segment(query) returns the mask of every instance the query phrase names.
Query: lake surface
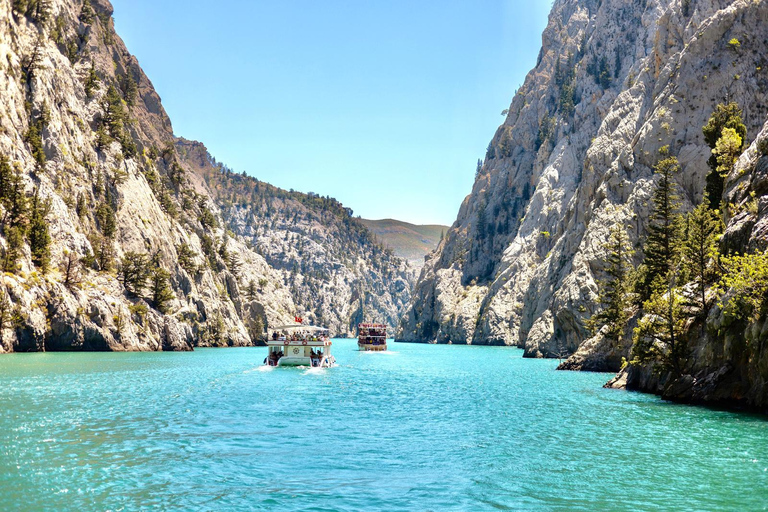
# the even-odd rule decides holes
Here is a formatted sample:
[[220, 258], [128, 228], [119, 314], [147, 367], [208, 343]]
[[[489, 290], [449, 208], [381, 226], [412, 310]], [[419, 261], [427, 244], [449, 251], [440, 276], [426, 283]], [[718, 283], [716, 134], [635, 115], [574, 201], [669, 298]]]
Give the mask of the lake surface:
[[522, 351], [511, 348], [393, 344], [388, 353], [359, 353], [354, 340], [334, 340], [334, 353], [340, 366], [324, 370], [278, 368], [264, 371], [265, 348], [200, 349], [192, 353], [52, 353], [4, 355], [0, 360], [0, 510], [345, 510], [765, 510], [768, 506], [768, 421], [762, 417], [666, 403], [653, 396], [600, 388], [611, 375], [554, 371], [558, 361], [522, 359]]

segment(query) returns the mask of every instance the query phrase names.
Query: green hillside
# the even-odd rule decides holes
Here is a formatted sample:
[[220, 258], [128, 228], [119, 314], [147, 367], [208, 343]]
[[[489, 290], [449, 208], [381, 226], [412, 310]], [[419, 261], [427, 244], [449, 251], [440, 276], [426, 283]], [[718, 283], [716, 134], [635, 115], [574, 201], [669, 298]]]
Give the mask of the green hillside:
[[409, 261], [412, 266], [419, 268], [424, 265], [424, 257], [437, 247], [442, 234], [448, 230], [449, 226], [437, 225], [416, 225], [392, 219], [373, 220], [361, 219], [362, 223], [383, 243], [393, 249], [396, 255]]

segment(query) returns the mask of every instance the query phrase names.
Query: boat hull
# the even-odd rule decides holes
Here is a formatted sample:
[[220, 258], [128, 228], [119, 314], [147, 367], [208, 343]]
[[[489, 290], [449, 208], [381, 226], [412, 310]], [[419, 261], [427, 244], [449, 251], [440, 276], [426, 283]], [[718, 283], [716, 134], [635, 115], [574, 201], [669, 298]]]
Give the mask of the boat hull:
[[387, 349], [387, 345], [385, 344], [376, 344], [378, 345], [368, 344], [358, 343], [359, 350], [362, 351], [386, 351]]

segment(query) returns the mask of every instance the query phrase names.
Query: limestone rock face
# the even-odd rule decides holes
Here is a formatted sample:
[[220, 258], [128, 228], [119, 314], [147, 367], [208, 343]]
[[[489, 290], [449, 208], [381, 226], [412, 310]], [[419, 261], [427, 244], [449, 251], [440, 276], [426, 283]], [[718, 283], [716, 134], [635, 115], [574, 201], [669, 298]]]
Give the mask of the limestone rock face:
[[[0, 13], [0, 171], [0, 268], [0, 352], [43, 350], [189, 350], [196, 346], [240, 346], [253, 344], [265, 326], [287, 323], [313, 305], [327, 312], [326, 319], [338, 333], [349, 333], [349, 310], [334, 316], [335, 301], [320, 307], [318, 298], [300, 299], [290, 287], [292, 276], [256, 251], [246, 218], [238, 221], [220, 189], [214, 193], [196, 167], [183, 153], [156, 91], [114, 30], [111, 4], [106, 0], [51, 0], [39, 9], [1, 0]], [[376, 266], [377, 283], [393, 277], [371, 302], [372, 314], [383, 314], [392, 322], [411, 288], [399, 260], [372, 259], [378, 246], [372, 244], [352, 262], [353, 271], [342, 275], [326, 264], [317, 280], [323, 284], [340, 280], [349, 286], [344, 299], [349, 309], [354, 303], [348, 292], [365, 286], [358, 278]], [[137, 285], [126, 286], [124, 262], [138, 254], [141, 268], [152, 272]], [[41, 222], [32, 227], [35, 216], [43, 219], [50, 241], [46, 255], [39, 252]], [[344, 229], [322, 232], [328, 247], [350, 231]], [[248, 282], [264, 283], [256, 294], [245, 293]], [[28, 208], [16, 211], [12, 198], [24, 198]], [[20, 179], [20, 193], [11, 192], [13, 177]], [[270, 236], [270, 226], [259, 226], [262, 236]], [[310, 204], [304, 213], [315, 214], [317, 210]], [[334, 300], [342, 293], [328, 292]], [[316, 224], [326, 229], [322, 218]]]
[[[677, 178], [686, 210], [701, 200], [710, 151], [700, 130], [718, 103], [733, 99], [743, 108], [749, 140], [753, 140], [765, 120], [768, 89], [767, 61], [762, 49], [768, 37], [768, 3], [760, 1], [685, 1], [555, 0], [537, 63], [512, 101], [506, 118], [495, 134], [470, 195], [462, 202], [457, 219], [438, 248], [428, 259], [414, 287], [413, 296], [398, 329], [397, 338], [406, 341], [515, 345], [524, 348], [527, 356], [546, 357], [569, 354], [584, 346], [582, 357], [596, 369], [615, 369], [623, 353], [604, 358], [599, 339], [583, 345], [589, 336], [583, 323], [597, 308], [597, 282], [603, 275], [604, 243], [616, 222], [630, 226], [629, 235], [639, 260], [654, 183], [653, 167], [663, 146], [679, 158], [682, 169]], [[747, 223], [728, 227], [743, 238], [754, 230], [767, 228]]]
[[285, 288], [293, 299], [298, 315], [314, 324], [328, 327], [338, 337], [356, 336], [357, 324], [364, 321], [374, 321], [388, 324], [393, 333], [402, 310], [409, 300], [414, 273], [406, 262], [374, 240], [372, 234], [351, 211], [332, 198], [283, 190], [253, 178], [233, 173], [214, 160], [201, 143], [177, 139], [177, 148], [182, 159], [196, 175], [200, 191], [214, 197], [226, 227], [234, 234], [246, 241], [250, 249], [262, 256], [274, 271], [275, 277], [268, 281], [242, 277], [246, 287], [255, 285], [259, 296], [272, 293], [274, 289]]

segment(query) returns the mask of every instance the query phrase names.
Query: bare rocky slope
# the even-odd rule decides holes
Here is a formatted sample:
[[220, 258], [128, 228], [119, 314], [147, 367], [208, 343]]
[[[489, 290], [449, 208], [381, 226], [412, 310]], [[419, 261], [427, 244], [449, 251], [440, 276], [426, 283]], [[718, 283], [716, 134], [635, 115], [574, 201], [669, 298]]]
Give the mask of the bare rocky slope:
[[[188, 147], [196, 147], [197, 156], [212, 161], [201, 145], [175, 139], [170, 121], [153, 86], [113, 29], [111, 4], [106, 0], [0, 0], [0, 253], [3, 272], [0, 284], [0, 352], [51, 350], [187, 350], [199, 345], [251, 345], [265, 326], [289, 322], [297, 315], [328, 322], [337, 334], [347, 335], [361, 301], [355, 290], [374, 288], [378, 294], [366, 302], [372, 313], [392, 321], [409, 294], [405, 264], [371, 242], [352, 257], [328, 258], [327, 251], [348, 248], [337, 239], [370, 236], [332, 199], [332, 216], [325, 205], [301, 202], [307, 197], [267, 187], [272, 195], [290, 199], [257, 198], [270, 204], [269, 211], [284, 220], [295, 213], [312, 218], [318, 263], [305, 274], [292, 274], [273, 252], [295, 252], [300, 241], [285, 234], [291, 230], [272, 224], [261, 224], [263, 216], [239, 216], [226, 187], [233, 182], [224, 169], [193, 165]], [[260, 249], [251, 232], [281, 239]], [[210, 184], [215, 171], [223, 177]]]
[[408, 300], [415, 273], [406, 261], [394, 255], [393, 251], [377, 241], [373, 233], [347, 208], [333, 198], [283, 190], [248, 176], [235, 173], [213, 159], [201, 143], [178, 139], [176, 146], [180, 157], [199, 178], [202, 189], [215, 199], [228, 230], [246, 242], [253, 251], [262, 256], [280, 277], [280, 284], [288, 289], [302, 317], [314, 324], [328, 326], [338, 337], [356, 336], [357, 323], [367, 320], [387, 323], [393, 331]]
[[408, 261], [412, 268], [418, 271], [423, 267], [427, 256], [436, 249], [441, 239], [450, 227], [441, 225], [417, 225], [393, 219], [385, 219], [377, 220], [361, 219], [362, 223], [374, 234], [381, 243], [392, 249], [395, 255]]
[[[624, 353], [611, 353], [596, 339], [591, 339], [584, 323], [597, 309], [597, 282], [604, 276], [605, 243], [612, 225], [627, 224], [636, 262], [640, 261], [655, 177], [652, 171], [663, 145], [678, 157], [682, 170], [676, 177], [686, 211], [702, 200], [710, 153], [701, 130], [717, 104], [733, 100], [743, 108], [748, 143], [754, 141], [767, 118], [768, 64], [763, 50], [768, 40], [768, 6], [765, 1], [659, 0], [555, 0], [536, 65], [514, 97], [505, 120], [493, 138], [470, 195], [463, 201], [455, 223], [421, 272], [397, 335], [402, 341], [514, 345], [524, 348], [527, 356], [546, 357], [579, 352], [572, 368], [617, 369]], [[725, 356], [702, 359], [701, 368], [717, 369]], [[736, 359], [729, 363], [741, 377], [751, 372]], [[756, 391], [763, 376], [746, 387], [765, 401], [765, 389]], [[750, 244], [762, 247], [764, 231], [756, 231]], [[744, 163], [747, 179], [756, 179], [755, 165]], [[629, 382], [653, 391], [657, 382], [639, 383], [639, 377]], [[723, 338], [709, 338], [709, 350]], [[636, 368], [634, 375], [650, 375], [646, 369]], [[729, 228], [743, 220], [728, 218]]]

